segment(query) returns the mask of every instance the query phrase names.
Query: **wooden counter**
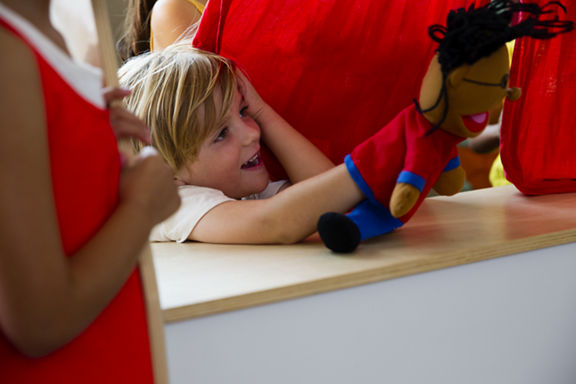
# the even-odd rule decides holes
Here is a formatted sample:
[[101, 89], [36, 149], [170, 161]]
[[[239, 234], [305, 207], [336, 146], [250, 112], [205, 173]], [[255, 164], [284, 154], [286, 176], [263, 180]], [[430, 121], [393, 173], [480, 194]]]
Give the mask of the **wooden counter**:
[[451, 198], [429, 198], [405, 228], [362, 244], [356, 253], [346, 256], [332, 254], [317, 239], [291, 246], [233, 246], [187, 243], [153, 244], [161, 305], [165, 319], [168, 370], [172, 384], [202, 383], [207, 384], [249, 383], [254, 384], [332, 383], [393, 384], [514, 384], [573, 383], [576, 376], [574, 325], [576, 321], [576, 194], [525, 197], [511, 186], [462, 193]]
[[436, 197], [427, 199], [411, 221], [398, 231], [363, 243], [355, 253], [348, 255], [334, 255], [315, 237], [304, 243], [286, 246], [250, 245], [220, 245], [193, 243], [156, 243], [152, 245], [158, 280], [160, 302], [166, 322], [172, 322], [374, 282], [445, 268], [576, 241], [576, 194], [564, 194], [530, 197], [524, 196], [511, 186], [461, 193], [452, 197]]

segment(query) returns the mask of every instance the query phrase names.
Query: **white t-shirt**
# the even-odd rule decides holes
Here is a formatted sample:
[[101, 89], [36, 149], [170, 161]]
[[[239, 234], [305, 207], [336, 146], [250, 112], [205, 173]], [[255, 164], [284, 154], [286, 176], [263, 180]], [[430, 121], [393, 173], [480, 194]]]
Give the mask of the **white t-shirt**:
[[[181, 198], [181, 205], [177, 212], [163, 222], [154, 227], [150, 236], [150, 241], [161, 242], [173, 241], [182, 242], [186, 241], [191, 232], [206, 213], [216, 206], [225, 202], [235, 200], [225, 195], [222, 191], [215, 189], [190, 185], [179, 186], [179, 194]], [[248, 196], [242, 199], [247, 200], [265, 199], [274, 196], [289, 181], [283, 180], [282, 181], [270, 182], [266, 188], [261, 193]]]

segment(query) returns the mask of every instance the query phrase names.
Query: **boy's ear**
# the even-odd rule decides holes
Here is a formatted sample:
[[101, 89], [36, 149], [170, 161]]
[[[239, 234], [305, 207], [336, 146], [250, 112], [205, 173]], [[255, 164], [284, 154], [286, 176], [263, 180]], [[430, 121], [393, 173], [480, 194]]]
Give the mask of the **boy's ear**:
[[466, 76], [470, 69], [470, 66], [466, 65], [462, 65], [462, 66], [456, 68], [449, 73], [447, 77], [447, 84], [449, 87], [456, 88], [459, 86], [462, 81]]

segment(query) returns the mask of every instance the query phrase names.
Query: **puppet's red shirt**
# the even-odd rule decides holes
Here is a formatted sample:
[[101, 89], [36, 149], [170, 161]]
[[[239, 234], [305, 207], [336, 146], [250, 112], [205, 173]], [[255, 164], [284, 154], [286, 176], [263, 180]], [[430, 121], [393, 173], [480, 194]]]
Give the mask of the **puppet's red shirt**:
[[417, 110], [415, 106], [411, 105], [398, 114], [393, 120], [373, 136], [356, 147], [346, 162], [351, 175], [363, 190], [364, 194], [369, 198], [373, 197], [380, 203], [388, 209], [392, 192], [397, 182], [405, 182], [416, 186], [421, 192], [420, 198], [417, 203], [407, 214], [399, 219], [405, 223], [412, 215], [433, 186], [442, 172], [456, 168], [459, 164], [456, 145], [465, 139], [446, 132], [441, 129], [437, 129], [430, 133], [433, 127]]

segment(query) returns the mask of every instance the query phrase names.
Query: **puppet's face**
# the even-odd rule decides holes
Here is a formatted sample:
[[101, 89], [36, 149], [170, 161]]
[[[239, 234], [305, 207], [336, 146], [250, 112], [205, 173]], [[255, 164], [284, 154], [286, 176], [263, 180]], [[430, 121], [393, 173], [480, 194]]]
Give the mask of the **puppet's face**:
[[[509, 66], [507, 46], [503, 46], [490, 56], [481, 59], [472, 65], [464, 65], [455, 69], [449, 73], [446, 80], [448, 107], [446, 118], [441, 125], [442, 129], [461, 137], [475, 137], [483, 131], [488, 123], [490, 111], [500, 106], [505, 97], [515, 101], [520, 95], [520, 90], [516, 88], [508, 88]], [[442, 76], [438, 62], [435, 57], [431, 63], [423, 82], [420, 97], [420, 105], [423, 110], [430, 108], [437, 101], [442, 85]], [[444, 99], [432, 110], [423, 114], [434, 125], [441, 120], [445, 103]]]

